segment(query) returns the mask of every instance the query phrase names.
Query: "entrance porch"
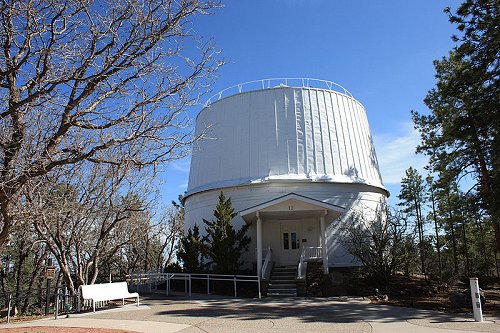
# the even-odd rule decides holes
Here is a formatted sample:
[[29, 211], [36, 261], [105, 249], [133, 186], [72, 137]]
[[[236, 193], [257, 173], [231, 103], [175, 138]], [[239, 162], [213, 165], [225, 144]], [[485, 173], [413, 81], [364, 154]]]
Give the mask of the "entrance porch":
[[[247, 224], [255, 224], [256, 250], [255, 256], [258, 275], [265, 279], [269, 272], [271, 260], [278, 266], [299, 266], [297, 278], [301, 278], [301, 267], [306, 259], [322, 260], [324, 273], [328, 273], [328, 248], [326, 230], [327, 226], [344, 212], [344, 208], [294, 193], [288, 194], [238, 212]], [[265, 248], [267, 251], [264, 257]]]

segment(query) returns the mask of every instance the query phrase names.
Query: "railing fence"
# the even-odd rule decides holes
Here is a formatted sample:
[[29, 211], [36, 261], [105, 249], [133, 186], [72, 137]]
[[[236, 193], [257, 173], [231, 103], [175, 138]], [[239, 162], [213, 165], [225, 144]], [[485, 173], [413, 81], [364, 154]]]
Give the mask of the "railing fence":
[[297, 279], [304, 279], [307, 269], [307, 261], [310, 260], [315, 260], [322, 259], [322, 247], [303, 247], [301, 253], [297, 270]]
[[35, 290], [23, 291], [19, 293], [9, 293], [2, 298], [4, 305], [7, 309], [6, 317], [7, 323], [10, 323], [12, 316], [18, 313], [25, 315], [43, 315], [48, 316], [51, 312], [56, 320], [61, 315], [69, 316], [70, 313], [81, 312], [80, 293], [78, 292], [72, 295], [71, 295], [66, 287], [56, 287], [47, 293], [47, 288], [42, 288]]
[[233, 94], [263, 89], [267, 89], [279, 87], [290, 87], [318, 88], [338, 91], [352, 98], [353, 96], [349, 91], [339, 84], [331, 81], [311, 78], [271, 78], [269, 79], [256, 80], [238, 84], [224, 89], [209, 98], [204, 104], [205, 107], [225, 97]]
[[234, 275], [212, 274], [186, 273], [133, 273], [126, 277], [130, 287], [138, 291], [140, 290], [140, 286], [145, 286], [149, 292], [159, 292], [158, 285], [165, 283], [165, 294], [169, 296], [173, 281], [184, 281], [184, 292], [191, 297], [192, 295], [192, 285], [193, 281], [207, 281], [206, 290], [207, 294], [211, 294], [211, 290], [210, 286], [211, 282], [220, 281], [225, 281], [232, 282], [234, 291], [234, 297], [238, 296], [237, 288], [239, 283], [244, 282], [256, 283], [258, 297], [261, 298], [261, 278], [256, 275]]

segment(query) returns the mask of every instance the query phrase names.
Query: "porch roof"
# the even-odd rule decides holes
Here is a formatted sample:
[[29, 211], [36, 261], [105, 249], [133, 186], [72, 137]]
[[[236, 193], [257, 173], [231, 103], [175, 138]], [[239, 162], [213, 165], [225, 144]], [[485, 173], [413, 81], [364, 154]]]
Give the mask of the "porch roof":
[[282, 196], [239, 211], [239, 215], [249, 224], [256, 220], [258, 214], [261, 218], [274, 219], [301, 219], [309, 217], [314, 217], [325, 216], [326, 220], [330, 221], [339, 216], [345, 211], [345, 208], [340, 206], [324, 202], [316, 199], [301, 195], [292, 192]]

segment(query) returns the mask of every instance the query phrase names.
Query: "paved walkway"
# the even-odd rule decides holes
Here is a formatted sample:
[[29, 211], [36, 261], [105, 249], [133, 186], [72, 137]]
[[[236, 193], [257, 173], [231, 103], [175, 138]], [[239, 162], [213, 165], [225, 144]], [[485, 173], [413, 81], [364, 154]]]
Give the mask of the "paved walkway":
[[179, 297], [162, 298], [158, 297], [144, 298], [140, 308], [130, 305], [126, 307], [76, 315], [68, 319], [35, 321], [30, 323], [4, 325], [0, 327], [40, 326], [93, 327], [127, 329], [132, 331], [162, 333], [179, 332], [183, 333], [220, 332], [254, 333], [259, 332], [278, 333], [301, 332], [376, 332], [418, 333], [431, 332], [451, 333], [470, 332], [479, 332], [500, 333], [500, 318], [487, 318], [485, 323], [476, 323], [469, 318], [432, 311], [369, 304], [362, 300], [343, 301], [338, 299], [303, 299], [299, 298], [251, 300], [225, 299], [217, 297], [201, 297], [197, 299], [190, 299]]

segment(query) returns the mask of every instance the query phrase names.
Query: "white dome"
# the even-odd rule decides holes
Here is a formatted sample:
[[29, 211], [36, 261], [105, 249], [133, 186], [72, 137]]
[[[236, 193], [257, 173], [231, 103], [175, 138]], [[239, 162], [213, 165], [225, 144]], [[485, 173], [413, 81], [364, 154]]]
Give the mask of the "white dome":
[[196, 142], [193, 149], [188, 189], [188, 195], [208, 190], [256, 183], [289, 182], [352, 183], [371, 185], [384, 190], [364, 106], [346, 92], [340, 92], [333, 90], [308, 87], [290, 87], [286, 85], [277, 85], [276, 87], [239, 93], [219, 100], [204, 108], [197, 117], [196, 126], [196, 135], [202, 135], [202, 139]]

